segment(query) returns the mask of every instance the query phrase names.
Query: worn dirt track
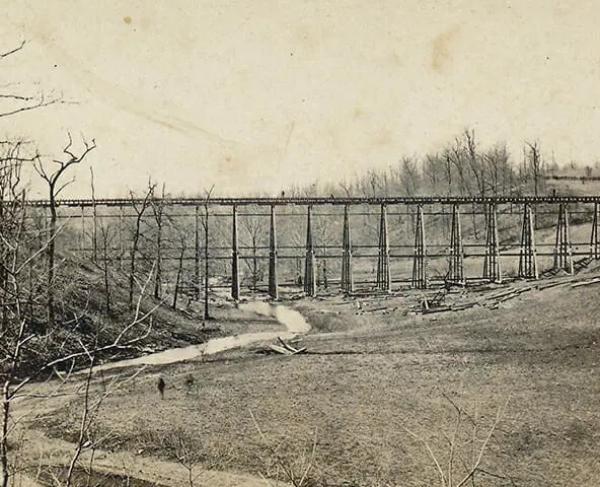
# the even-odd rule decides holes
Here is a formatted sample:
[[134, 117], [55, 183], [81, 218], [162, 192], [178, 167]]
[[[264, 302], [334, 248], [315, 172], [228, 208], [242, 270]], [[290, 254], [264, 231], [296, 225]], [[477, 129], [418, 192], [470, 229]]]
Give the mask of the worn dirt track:
[[[191, 346], [182, 353], [177, 349], [167, 353], [163, 352], [132, 360], [110, 363], [99, 369], [103, 373], [124, 374], [137, 367], [139, 372], [151, 365], [165, 365], [189, 360], [205, 354], [212, 355], [232, 349], [248, 346], [255, 342], [269, 340], [281, 336], [293, 336], [299, 333], [306, 333], [310, 328], [300, 313], [280, 305], [272, 306], [262, 301], [241, 306], [251, 316], [255, 314], [275, 318], [286, 330], [251, 333], [217, 338], [198, 346]], [[26, 422], [27, 427], [20, 432], [22, 443], [28, 446], [24, 450], [22, 459], [25, 464], [61, 468], [69, 464], [76, 444], [56, 437], [47, 436], [35, 426], [43, 416], [48, 417], [77, 396], [85, 376], [79, 374], [78, 380], [73, 381], [57, 393], [53, 382], [34, 387], [34, 392], [44, 397], [25, 399], [18, 407], [17, 414], [25, 419], [33, 414], [38, 420]], [[100, 476], [116, 476], [136, 482], [147, 482], [151, 485], [164, 486], [190, 486], [190, 472], [180, 463], [152, 456], [123, 451], [92, 450], [88, 448], [82, 452], [79, 464], [88, 465], [93, 454], [93, 471]], [[195, 465], [192, 472], [194, 486], [236, 487], [241, 486], [253, 487], [285, 485], [278, 482], [247, 474], [207, 469]], [[17, 480], [22, 487], [41, 487], [45, 485], [43, 479], [35, 479], [36, 473], [22, 473]], [[96, 389], [101, 379], [95, 378], [93, 382]]]

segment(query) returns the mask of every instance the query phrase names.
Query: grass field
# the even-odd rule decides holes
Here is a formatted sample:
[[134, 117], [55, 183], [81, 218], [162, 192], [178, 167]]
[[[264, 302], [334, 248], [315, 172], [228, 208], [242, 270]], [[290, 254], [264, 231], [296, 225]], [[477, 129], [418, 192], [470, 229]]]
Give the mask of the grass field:
[[[300, 472], [314, 456], [307, 485], [414, 486], [441, 485], [433, 456], [447, 475], [451, 457], [456, 486], [476, 460], [488, 434], [492, 432], [472, 485], [523, 486], [600, 486], [600, 414], [598, 410], [600, 347], [598, 315], [600, 285], [573, 289], [568, 286], [526, 293], [494, 310], [482, 308], [421, 316], [407, 313], [406, 296], [364, 299], [361, 303], [341, 298], [303, 300], [294, 303], [314, 327], [303, 343], [310, 353], [291, 357], [256, 353], [260, 348], [231, 351], [182, 364], [148, 369], [118, 395], [108, 396], [95, 426], [95, 435], [109, 437], [103, 448], [173, 461], [184, 451], [193, 452], [193, 461], [202, 467], [286, 480], [283, 465]], [[74, 400], [58, 410], [51, 420], [37, 420], [34, 427], [46, 429], [53, 435], [72, 439], [78, 429], [79, 400]], [[154, 389], [159, 373], [169, 385], [163, 401]], [[194, 390], [184, 387], [187, 376], [194, 376]]]

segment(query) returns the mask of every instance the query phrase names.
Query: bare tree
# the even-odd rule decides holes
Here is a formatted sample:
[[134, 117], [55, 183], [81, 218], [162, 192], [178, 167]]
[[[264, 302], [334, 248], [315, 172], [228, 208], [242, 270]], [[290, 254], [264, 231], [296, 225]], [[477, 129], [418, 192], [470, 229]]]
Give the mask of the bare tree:
[[479, 196], [485, 197], [486, 193], [486, 185], [487, 185], [485, 165], [482, 163], [482, 159], [478, 152], [475, 136], [475, 132], [472, 130], [465, 130], [463, 134], [464, 148], [467, 156], [466, 158], [469, 164], [470, 171], [474, 177]]
[[48, 263], [47, 272], [47, 298], [48, 326], [53, 327], [55, 322], [54, 289], [55, 261], [55, 239], [57, 227], [57, 198], [60, 194], [73, 180], [62, 182], [62, 178], [70, 167], [81, 163], [85, 158], [96, 146], [94, 139], [89, 143], [83, 140], [84, 149], [77, 154], [73, 150], [73, 143], [71, 135], [69, 133], [67, 145], [63, 149], [63, 159], [51, 159], [49, 162], [57, 168], [53, 171], [48, 169], [42, 159], [38, 156], [34, 165], [35, 169], [42, 179], [47, 183], [49, 202], [50, 217], [49, 226], [49, 234], [53, 237], [49, 240], [47, 252]]
[[316, 463], [316, 456], [318, 441], [318, 432], [315, 428], [313, 440], [308, 448], [293, 461], [291, 461], [282, 455], [279, 447], [273, 447], [271, 443], [261, 429], [252, 411], [249, 411], [250, 415], [263, 443], [263, 445], [269, 453], [275, 463], [280, 469], [288, 482], [294, 487], [305, 487], [313, 484], [310, 474], [315, 469]]
[[[479, 445], [474, 444], [478, 427], [477, 423], [468, 412], [444, 393], [444, 397], [455, 411], [455, 421], [450, 435], [444, 433], [445, 439], [448, 445], [444, 460], [443, 455], [434, 453], [434, 449], [426, 439], [406, 427], [403, 428], [409, 435], [424, 446], [439, 476], [440, 487], [465, 487], [468, 483], [475, 486], [475, 478], [478, 474], [513, 481], [509, 477], [489, 472], [481, 467], [482, 461], [492, 437], [502, 418], [510, 400], [510, 395], [504, 404], [498, 408], [494, 421], [488, 430], [483, 440]], [[464, 426], [465, 419], [471, 423], [472, 431], [471, 450], [474, 454], [470, 460], [466, 458], [465, 452], [461, 451], [459, 438]]]
[[458, 137], [454, 140], [454, 144], [448, 149], [448, 159], [456, 171], [458, 178], [458, 190], [461, 195], [471, 195], [471, 188], [469, 182], [467, 170], [467, 160], [468, 149], [465, 149], [462, 138]]
[[[87, 447], [92, 451], [87, 468], [87, 486], [91, 485], [93, 475], [94, 457], [94, 452], [106, 439], [108, 435], [101, 437], [96, 437], [92, 428], [99, 413], [103, 403], [111, 394], [137, 377], [144, 368], [139, 368], [123, 380], [119, 374], [114, 376], [106, 384], [102, 374], [100, 379], [101, 385], [99, 394], [94, 394], [92, 388], [97, 356], [96, 348], [88, 348], [84, 343], [80, 342], [87, 361], [87, 369], [83, 385], [83, 395], [81, 409], [81, 417], [78, 431], [74, 446], [74, 450], [69, 463], [64, 483], [65, 487], [72, 487], [74, 480], [74, 474], [83, 452]], [[69, 374], [69, 379], [76, 379], [73, 374]]]
[[[51, 328], [55, 321], [55, 305], [64, 305], [56, 291], [58, 265], [55, 256], [55, 239], [65, 226], [58, 226], [57, 198], [69, 182], [62, 181], [70, 167], [81, 163], [96, 146], [95, 142], [83, 142], [83, 148], [76, 151], [70, 133], [60, 158], [47, 160], [37, 153], [31, 144], [18, 139], [0, 141], [0, 372], [1, 397], [0, 428], [0, 487], [7, 487], [15, 483], [15, 458], [18, 448], [9, 449], [9, 440], [16, 431], [22, 418], [14, 416], [13, 407], [14, 402], [30, 397], [26, 386], [43, 377], [59, 376], [59, 386], [69, 377], [76, 366], [83, 360], [131, 347], [148, 336], [152, 326], [152, 318], [155, 308], [142, 313], [141, 302], [145, 293], [142, 289], [134, 315], [110, 340], [100, 343], [97, 339], [87, 343], [85, 337], [74, 332], [81, 321], [82, 315], [75, 315], [72, 326], [53, 335], [54, 329], [47, 333], [38, 326], [38, 317], [44, 313]], [[48, 95], [41, 91], [32, 95], [23, 93], [0, 91], [0, 118], [13, 116], [57, 103], [64, 103], [61, 96]], [[42, 219], [40, 214], [26, 204], [26, 189], [21, 179], [21, 171], [24, 163], [31, 164], [48, 186], [50, 218], [43, 227], [38, 224]], [[0, 61], [23, 50], [25, 41], [16, 47], [0, 53]], [[43, 330], [46, 339], [43, 350], [36, 339]], [[48, 350], [47, 345], [51, 339], [59, 339], [54, 349]], [[73, 468], [69, 468], [67, 485], [72, 485]], [[74, 454], [76, 464], [82, 445], [80, 441]], [[22, 88], [17, 84], [5, 84], [0, 90], [6, 90], [8, 86]], [[40, 292], [47, 287], [47, 300]], [[65, 378], [60, 369], [68, 371]], [[44, 266], [43, 255], [48, 258]], [[89, 424], [89, 414], [85, 423]]]
[[527, 157], [529, 169], [533, 182], [534, 196], [538, 197], [539, 189], [539, 184], [541, 179], [542, 171], [542, 161], [539, 144], [537, 141], [532, 143], [526, 141], [526, 145], [528, 150]]
[[[87, 433], [94, 419], [93, 411], [100, 405], [91, 406], [89, 402], [89, 388], [96, 357], [120, 350], [131, 348], [148, 336], [152, 328], [152, 317], [159, 304], [146, 311], [142, 311], [142, 302], [146, 295], [146, 289], [153, 273], [151, 271], [141, 289], [133, 317], [108, 342], [100, 343], [98, 339], [99, 334], [98, 329], [91, 341], [87, 343], [73, 332], [68, 332], [63, 343], [57, 346], [58, 351], [64, 350], [65, 343], [78, 344], [75, 348], [71, 347], [68, 352], [62, 352], [53, 358], [48, 358], [36, 368], [29, 366], [27, 358], [31, 358], [31, 354], [39, 355], [39, 351], [30, 347], [37, 333], [29, 326], [31, 317], [26, 314], [26, 308], [21, 306], [23, 289], [19, 278], [21, 271], [42, 253], [37, 251], [21, 262], [14, 260], [15, 264], [11, 267], [9, 283], [15, 298], [10, 304], [11, 328], [2, 334], [1, 344], [3, 353], [0, 362], [2, 373], [2, 413], [0, 419], [0, 465], [2, 469], [1, 487], [9, 487], [13, 470], [10, 459], [9, 438], [22, 418], [15, 418], [12, 413], [12, 405], [14, 401], [28, 399], [27, 385], [45, 375], [55, 375], [59, 378], [57, 389], [61, 388], [71, 378], [78, 363], [88, 360], [88, 374], [85, 386], [85, 398], [79, 437], [68, 471], [66, 485], [71, 485], [73, 472], [84, 445]], [[22, 218], [19, 231], [20, 235], [26, 235], [22, 231], [24, 227]], [[67, 367], [65, 375], [59, 373], [59, 369]], [[74, 321], [78, 322], [81, 316], [76, 316]]]
[[[0, 118], [6, 118], [30, 111], [56, 104], [64, 103], [63, 97], [54, 93], [48, 94], [38, 89], [36, 93], [29, 93], [27, 88], [23, 89], [20, 82], [13, 82], [5, 85], [0, 93], [0, 103], [2, 103], [0, 110]], [[7, 58], [17, 54], [24, 49], [26, 45], [26, 41], [21, 41], [17, 46], [4, 51], [0, 53], [0, 62]], [[15, 91], [5, 91], [8, 87], [12, 88]]]
[[150, 200], [156, 225], [156, 243], [155, 241], [156, 250], [155, 257], [156, 267], [154, 287], [154, 296], [157, 300], [161, 298], [162, 284], [162, 254], [163, 232], [163, 219], [165, 212], [165, 186], [163, 183], [161, 195], [159, 199], [153, 198]]
[[352, 185], [348, 183], [345, 181], [339, 183], [339, 186], [343, 193], [343, 196], [347, 197], [351, 197], [352, 193]]
[[92, 235], [93, 261], [96, 262], [97, 258], [97, 212], [95, 192], [94, 175], [93, 169], [90, 165], [90, 183], [91, 187], [92, 207], [93, 212], [92, 219]]
[[141, 227], [144, 215], [150, 204], [154, 194], [155, 186], [149, 182], [148, 187], [143, 199], [139, 202], [133, 193], [130, 193], [131, 202], [136, 215], [134, 231], [130, 255], [129, 289], [129, 307], [133, 308], [136, 273], [136, 259], [139, 248], [141, 233]]
[[259, 216], [246, 215], [241, 220], [242, 225], [248, 235], [252, 256], [251, 262], [245, 259], [244, 262], [249, 268], [251, 274], [252, 284], [252, 289], [255, 291], [262, 272], [258, 256], [258, 249], [260, 241], [266, 234], [266, 229], [264, 223]]
[[102, 268], [104, 284], [105, 304], [105, 310], [108, 315], [111, 311], [111, 296], [109, 270], [110, 260], [109, 249], [111, 248], [113, 237], [110, 227], [102, 225], [101, 230], [102, 254]]
[[445, 174], [444, 161], [438, 154], [431, 155], [429, 154], [425, 156], [422, 168], [423, 173], [423, 177], [426, 183], [428, 183], [428, 189], [432, 194], [441, 193], [440, 185]]
[[209, 255], [209, 207], [214, 185], [207, 191], [205, 191], [205, 201], [204, 205], [205, 213], [202, 223], [204, 230], [205, 239], [204, 250], [204, 320], [210, 320], [211, 318], [209, 307]]
[[180, 251], [178, 262], [178, 266], [177, 270], [175, 286], [173, 296], [172, 309], [176, 309], [179, 293], [184, 264], [184, 259], [186, 248], [186, 237], [185, 233], [180, 233], [179, 237]]
[[398, 175], [399, 173], [399, 182], [403, 192], [406, 196], [415, 196], [419, 191], [421, 184], [421, 176], [414, 161], [410, 158], [406, 157], [399, 163]]

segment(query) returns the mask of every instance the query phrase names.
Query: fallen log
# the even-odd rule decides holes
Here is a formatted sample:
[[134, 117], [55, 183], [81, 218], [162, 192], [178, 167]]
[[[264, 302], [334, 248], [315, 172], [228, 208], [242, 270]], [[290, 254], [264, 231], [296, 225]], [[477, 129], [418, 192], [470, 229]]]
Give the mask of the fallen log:
[[274, 351], [280, 354], [286, 355], [290, 355], [293, 353], [287, 349], [286, 348], [271, 344], [269, 344], [269, 348], [273, 351]]
[[293, 353], [297, 351], [297, 349], [288, 344], [280, 337], [278, 337], [278, 340], [284, 348]]
[[421, 310], [423, 314], [431, 314], [440, 312], [451, 311], [451, 307], [449, 306], [441, 306], [439, 307], [434, 307], [436, 308], [431, 307], [427, 309], [423, 309]]
[[271, 344], [268, 345], [268, 349], [265, 351], [268, 353], [276, 352], [276, 353], [288, 356], [290, 356], [306, 352], [308, 348], [304, 347], [300, 348], [296, 348], [287, 343], [280, 337], [278, 337], [278, 340], [281, 345]]
[[576, 287], [586, 286], [594, 284], [600, 283], [600, 278], [596, 278], [589, 281], [579, 282], [571, 285], [572, 288], [578, 288]]

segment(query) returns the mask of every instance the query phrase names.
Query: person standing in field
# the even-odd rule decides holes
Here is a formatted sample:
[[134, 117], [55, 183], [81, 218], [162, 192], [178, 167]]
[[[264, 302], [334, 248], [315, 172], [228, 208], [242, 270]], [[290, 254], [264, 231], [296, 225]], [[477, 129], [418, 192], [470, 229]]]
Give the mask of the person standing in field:
[[166, 387], [166, 384], [162, 377], [159, 377], [157, 386], [162, 400], [163, 398], [164, 400], [164, 391]]

